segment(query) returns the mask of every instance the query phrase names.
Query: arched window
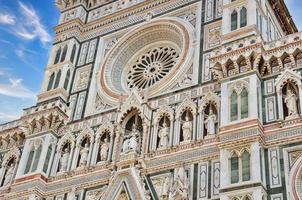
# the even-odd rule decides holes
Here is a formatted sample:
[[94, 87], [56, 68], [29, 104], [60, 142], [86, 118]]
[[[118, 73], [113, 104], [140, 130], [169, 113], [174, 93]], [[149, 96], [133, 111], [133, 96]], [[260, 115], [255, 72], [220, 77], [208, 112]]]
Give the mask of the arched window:
[[230, 160], [231, 170], [231, 181], [232, 185], [234, 183], [238, 183], [239, 181], [239, 156], [238, 158], [237, 154], [234, 153], [231, 158]]
[[247, 24], [247, 9], [244, 7], [243, 7], [240, 12], [240, 28], [245, 27]]
[[59, 85], [60, 80], [61, 76], [61, 71], [60, 69], [56, 76], [55, 84], [54, 85], [54, 89], [56, 89]]
[[50, 144], [47, 151], [45, 162], [44, 160], [43, 171], [45, 173], [47, 173], [50, 160], [52, 152], [52, 147]]
[[231, 31], [233, 31], [237, 29], [238, 27], [238, 15], [237, 11], [234, 10], [231, 15]]
[[39, 162], [42, 149], [42, 145], [40, 145], [37, 149], [35, 153], [35, 157], [34, 158], [32, 167], [31, 172], [35, 172], [38, 166]]
[[57, 51], [55, 59], [54, 64], [57, 64], [59, 62], [62, 49], [61, 51], [61, 46]]
[[70, 61], [73, 63], [74, 61], [76, 50], [76, 45], [74, 44], [72, 49]]
[[242, 155], [242, 181], [249, 181], [250, 179], [250, 155], [246, 150]]
[[236, 92], [234, 90], [231, 95], [230, 101], [231, 101], [230, 111], [231, 115], [231, 121], [236, 121], [238, 118], [238, 97]]
[[31, 168], [32, 163], [34, 154], [35, 153], [34, 148], [32, 148], [29, 154], [27, 162], [24, 173], [25, 174], [29, 173]]
[[53, 85], [55, 75], [53, 72], [49, 79], [47, 90], [47, 91], [51, 90]]
[[65, 60], [68, 48], [66, 44], [63, 50], [63, 51], [60, 62], [64, 62]]
[[67, 72], [64, 84], [64, 89], [67, 90], [68, 88], [69, 81], [70, 77], [70, 68]]
[[244, 88], [241, 93], [240, 98], [241, 96], [241, 119], [244, 119], [248, 117], [248, 93], [246, 89]]

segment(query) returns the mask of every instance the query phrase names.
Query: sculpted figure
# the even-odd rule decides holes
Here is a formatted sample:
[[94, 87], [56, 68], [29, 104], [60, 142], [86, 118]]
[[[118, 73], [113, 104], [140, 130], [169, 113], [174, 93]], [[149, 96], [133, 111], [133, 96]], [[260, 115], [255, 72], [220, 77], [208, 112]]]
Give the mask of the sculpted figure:
[[169, 137], [170, 129], [167, 124], [168, 123], [164, 122], [163, 125], [162, 129], [160, 130], [158, 135], [159, 135], [160, 140], [159, 141], [159, 145], [158, 147], [160, 148], [167, 147], [169, 143]]
[[15, 164], [11, 163], [7, 170], [3, 184], [3, 186], [6, 186], [10, 184], [13, 177], [14, 171], [14, 165]]
[[288, 116], [291, 117], [289, 116], [294, 116], [298, 114], [296, 96], [297, 95], [293, 93], [291, 89], [288, 89], [287, 92], [285, 99], [285, 103], [287, 107], [288, 111]]
[[81, 149], [80, 154], [81, 158], [80, 156], [80, 167], [85, 166], [87, 164], [88, 158], [89, 148], [88, 143], [85, 143], [85, 146]]
[[123, 143], [123, 147], [122, 148], [124, 153], [125, 153], [129, 151], [129, 138], [127, 137], [126, 136]]
[[131, 136], [129, 140], [129, 150], [131, 150], [136, 151], [138, 146], [138, 139], [139, 131], [138, 131], [136, 126], [134, 123], [132, 130]]
[[184, 141], [189, 141], [191, 140], [192, 128], [192, 123], [193, 122], [189, 121], [189, 118], [190, 117], [186, 116], [182, 126], [183, 136]]
[[70, 155], [69, 152], [68, 148], [65, 148], [61, 158], [60, 161], [60, 172], [67, 171], [68, 162], [69, 156]]
[[162, 191], [161, 195], [162, 199], [166, 199], [168, 197], [170, 188], [170, 178], [168, 177], [167, 176], [164, 180], [162, 187]]
[[206, 126], [208, 134], [209, 135], [214, 135], [216, 133], [215, 124], [217, 120], [217, 118], [212, 109], [210, 109], [209, 112], [209, 114], [206, 120], [205, 121]]
[[101, 145], [100, 153], [100, 157], [101, 161], [106, 161], [108, 157], [109, 147], [109, 143], [107, 138], [105, 138], [103, 143]]

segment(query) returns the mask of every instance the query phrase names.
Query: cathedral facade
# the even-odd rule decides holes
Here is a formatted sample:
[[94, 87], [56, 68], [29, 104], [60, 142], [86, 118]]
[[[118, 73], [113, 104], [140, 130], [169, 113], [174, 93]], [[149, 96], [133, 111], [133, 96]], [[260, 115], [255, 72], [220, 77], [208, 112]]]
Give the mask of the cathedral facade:
[[302, 35], [297, 29], [283, 0], [55, 0], [61, 14], [58, 24], [55, 28], [55, 36], [43, 83], [35, 105], [25, 109], [20, 119], [0, 126], [0, 200], [7, 200], [222, 200], [302, 200]]

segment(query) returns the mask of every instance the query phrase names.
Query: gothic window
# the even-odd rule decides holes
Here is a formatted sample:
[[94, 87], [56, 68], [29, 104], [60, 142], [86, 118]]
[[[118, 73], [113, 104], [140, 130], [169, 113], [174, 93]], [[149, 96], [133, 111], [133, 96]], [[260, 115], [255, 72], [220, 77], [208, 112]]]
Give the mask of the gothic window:
[[65, 80], [64, 85], [64, 89], [67, 90], [68, 88], [70, 76], [70, 69], [68, 69]]
[[251, 176], [250, 161], [250, 154], [249, 152], [245, 150], [239, 157], [238, 154], [234, 152], [231, 157], [230, 160], [230, 166], [231, 180], [231, 184], [242, 182], [249, 181]]
[[245, 27], [247, 24], [247, 10], [244, 6], [240, 11], [240, 28]]
[[54, 62], [54, 64], [57, 64], [58, 63], [60, 59], [62, 49], [61, 51], [61, 47], [57, 50]]
[[53, 72], [51, 76], [50, 76], [48, 84], [47, 91], [51, 90], [54, 82], [55, 75]]
[[240, 95], [242, 96], [240, 96], [241, 100], [241, 119], [247, 118], [248, 116], [248, 105], [249, 107], [248, 100], [248, 93], [246, 89], [244, 88], [241, 93]]
[[3, 166], [2, 170], [4, 170], [0, 176], [0, 187], [4, 187], [9, 185], [12, 182], [15, 170], [16, 164], [16, 160], [15, 158], [11, 158], [9, 161], [5, 166]]
[[234, 10], [231, 15], [231, 31], [233, 31], [237, 29], [238, 27], [238, 15], [237, 11]]
[[52, 152], [52, 147], [50, 144], [47, 151], [46, 157], [43, 168], [43, 172], [46, 173], [47, 173], [48, 168]]
[[234, 183], [238, 183], [239, 181], [239, 159], [238, 155], [234, 153], [231, 158], [230, 160], [231, 170], [231, 181], [232, 185]]
[[247, 151], [243, 151], [245, 152], [242, 155], [242, 181], [249, 181], [250, 179], [250, 155]]
[[249, 96], [248, 91], [244, 86], [241, 91], [233, 90], [230, 97], [230, 120], [233, 121], [240, 120], [248, 118], [249, 114]]
[[64, 62], [65, 60], [68, 48], [66, 44], [64, 48], [63, 49], [63, 50], [60, 62]]
[[33, 146], [31, 150], [30, 150], [26, 166], [24, 173], [25, 174], [29, 173], [32, 165], [34, 154], [35, 152]]
[[60, 80], [61, 76], [61, 70], [59, 70], [56, 76], [55, 82], [54, 85], [54, 89], [56, 89], [59, 85]]
[[34, 158], [31, 170], [31, 172], [35, 172], [38, 166], [41, 153], [42, 149], [42, 145], [38, 145], [40, 146], [36, 149]]
[[76, 45], [74, 44], [72, 49], [70, 61], [73, 63], [74, 61], [75, 56], [76, 52]]
[[296, 54], [295, 59], [298, 66], [302, 66], [302, 52], [300, 52]]
[[238, 118], [238, 104], [237, 99], [238, 101], [238, 96], [236, 92], [234, 90], [231, 95], [230, 102], [231, 100], [231, 106], [230, 110], [231, 116], [231, 121], [236, 121]]

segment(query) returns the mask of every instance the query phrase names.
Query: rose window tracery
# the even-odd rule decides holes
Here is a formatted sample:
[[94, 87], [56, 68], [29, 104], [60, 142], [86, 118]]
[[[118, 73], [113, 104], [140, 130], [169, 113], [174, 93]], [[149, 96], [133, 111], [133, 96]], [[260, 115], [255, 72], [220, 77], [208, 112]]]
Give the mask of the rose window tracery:
[[134, 64], [133, 64], [128, 72], [127, 80], [127, 84], [130, 89], [135, 87], [139, 89], [144, 89], [153, 85], [159, 81], [167, 75], [175, 65], [178, 62], [179, 54], [175, 48], [169, 47], [158, 47], [151, 50], [140, 56]]

